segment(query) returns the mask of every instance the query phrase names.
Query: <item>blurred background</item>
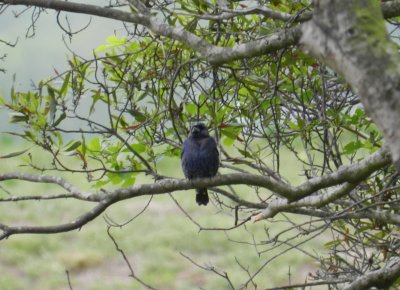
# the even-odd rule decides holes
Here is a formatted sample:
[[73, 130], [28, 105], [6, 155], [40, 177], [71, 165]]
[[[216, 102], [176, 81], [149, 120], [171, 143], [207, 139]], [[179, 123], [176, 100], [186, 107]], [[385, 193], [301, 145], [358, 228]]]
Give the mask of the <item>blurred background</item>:
[[[169, 195], [151, 197], [143, 197], [121, 202], [108, 209], [105, 215], [91, 222], [79, 231], [53, 235], [29, 235], [13, 236], [0, 243], [0, 289], [8, 290], [23, 289], [70, 289], [68, 277], [73, 289], [146, 289], [131, 277], [128, 266], [107, 233], [107, 220], [121, 224], [127, 222], [146, 208], [137, 218], [125, 226], [112, 228], [111, 233], [125, 253], [136, 275], [145, 282], [159, 289], [230, 289], [225, 279], [212, 272], [227, 273], [234, 283], [248, 280], [247, 270], [261, 269], [262, 287], [301, 282], [315, 269], [310, 259], [301, 253], [303, 247], [285, 254], [285, 249], [267, 251], [262, 253], [253, 241], [267, 239], [267, 234], [272, 236], [284, 229], [285, 219], [279, 224], [269, 220], [227, 231], [199, 231], [199, 227], [187, 217]], [[124, 31], [121, 22], [70, 14], [69, 19], [77, 31], [90, 24], [86, 29], [70, 38], [63, 33], [56, 23], [56, 12], [43, 12], [32, 28], [31, 13], [23, 13], [24, 8], [17, 9], [11, 8], [0, 13], [0, 39], [17, 45], [13, 47], [0, 43], [1, 53], [8, 55], [0, 64], [5, 73], [0, 73], [0, 92], [3, 97], [8, 97], [12, 86], [21, 91], [32, 89], [32, 84], [67, 69], [67, 57], [72, 51], [85, 58], [91, 56], [93, 49], [104, 43], [106, 37]], [[16, 225], [50, 225], [70, 221], [92, 206], [86, 202], [65, 201], [18, 202], [12, 206], [0, 204], [0, 222]], [[198, 207], [194, 201], [194, 191], [175, 192], [172, 197], [203, 227], [232, 227], [235, 220], [232, 215], [222, 215], [217, 207], [211, 204], [207, 207]], [[3, 132], [16, 130], [8, 122], [8, 110], [0, 109], [0, 156], [20, 150], [30, 149], [29, 154], [36, 162], [46, 166], [47, 158], [44, 152], [26, 146], [23, 142]], [[1, 184], [0, 195], [37, 194], [56, 194], [57, 188], [47, 185], [34, 185], [18, 181]], [[161, 163], [160, 174], [183, 178], [178, 159], [165, 158]], [[21, 165], [20, 157], [1, 160], [0, 172], [33, 171]], [[67, 180], [82, 188], [93, 190], [83, 175], [63, 174]], [[321, 236], [305, 247], [307, 251], [320, 250], [326, 240]], [[294, 184], [301, 182], [301, 178], [293, 174], [293, 170], [286, 175]], [[285, 163], [292, 168], [297, 166], [289, 159]], [[188, 259], [189, 258], [205, 269], [201, 269]], [[153, 182], [144, 178], [139, 183]], [[279, 264], [273, 260], [279, 256]]]

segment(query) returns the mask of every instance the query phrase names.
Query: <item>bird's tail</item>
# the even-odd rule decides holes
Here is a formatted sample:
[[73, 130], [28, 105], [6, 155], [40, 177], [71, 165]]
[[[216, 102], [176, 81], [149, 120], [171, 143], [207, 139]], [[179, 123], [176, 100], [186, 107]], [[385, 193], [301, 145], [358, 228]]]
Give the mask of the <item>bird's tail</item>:
[[209, 197], [208, 195], [207, 188], [201, 188], [196, 190], [196, 201], [198, 205], [207, 205], [209, 201]]

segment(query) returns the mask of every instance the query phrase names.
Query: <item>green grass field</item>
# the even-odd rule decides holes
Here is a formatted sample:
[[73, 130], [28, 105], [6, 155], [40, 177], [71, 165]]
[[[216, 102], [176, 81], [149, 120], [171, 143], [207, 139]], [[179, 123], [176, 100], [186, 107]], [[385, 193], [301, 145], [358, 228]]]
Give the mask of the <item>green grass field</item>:
[[[198, 227], [184, 215], [169, 195], [154, 196], [146, 211], [124, 227], [111, 229], [113, 236], [125, 253], [134, 271], [135, 275], [148, 284], [159, 289], [230, 289], [225, 280], [211, 271], [200, 269], [182, 255], [189, 257], [201, 266], [209, 269], [213, 268], [222, 273], [226, 271], [233, 284], [238, 287], [248, 279], [246, 271], [239, 266], [237, 261], [252, 273], [280, 251], [274, 250], [259, 255], [257, 251], [267, 250], [268, 246], [263, 245], [253, 246], [253, 239], [260, 241], [268, 240], [264, 229], [268, 228], [270, 234], [277, 233], [289, 225], [285, 222], [275, 223], [269, 220], [257, 223], [248, 223], [246, 226], [229, 231], [199, 231]], [[0, 241], [0, 290], [33, 289], [43, 290], [70, 289], [66, 272], [67, 270], [73, 289], [99, 290], [104, 289], [146, 289], [130, 277], [128, 266], [107, 234], [107, 224], [103, 216], [91, 222], [79, 231], [49, 235], [26, 235], [12, 236], [6, 240]], [[12, 204], [0, 203], [0, 223], [12, 225], [50, 225], [70, 221], [94, 205], [80, 201], [58, 200], [59, 201], [21, 202]], [[295, 250], [289, 252], [268, 264], [257, 277], [258, 289], [289, 283], [289, 270], [291, 283], [304, 282], [308, 272], [312, 272], [315, 266], [310, 259]], [[204, 227], [229, 227], [233, 225], [234, 219], [232, 213], [223, 213], [215, 206], [199, 207], [194, 203], [194, 191], [172, 193], [174, 197], [190, 216]], [[140, 197], [115, 204], [105, 212], [108, 217], [117, 223], [124, 223], [139, 213], [149, 201], [149, 197]], [[0, 196], [7, 196], [5, 189], [13, 195], [40, 194], [47, 194], [59, 192], [57, 188], [44, 184], [32, 184], [18, 180], [1, 184]], [[2, 159], [1, 172], [26, 171], [27, 167], [20, 167], [20, 157], [6, 159]], [[178, 160], [164, 160], [160, 167], [163, 174], [173, 171], [173, 175], [182, 177]], [[8, 138], [3, 137], [0, 155], [26, 148]], [[78, 186], [88, 187], [83, 176], [75, 174], [63, 174], [65, 178]], [[324, 238], [320, 237], [305, 246], [309, 250], [322, 248]], [[31, 153], [38, 160], [47, 160], [45, 154], [32, 149]], [[256, 288], [250, 284], [247, 289]], [[284, 219], [277, 215], [276, 219]]]

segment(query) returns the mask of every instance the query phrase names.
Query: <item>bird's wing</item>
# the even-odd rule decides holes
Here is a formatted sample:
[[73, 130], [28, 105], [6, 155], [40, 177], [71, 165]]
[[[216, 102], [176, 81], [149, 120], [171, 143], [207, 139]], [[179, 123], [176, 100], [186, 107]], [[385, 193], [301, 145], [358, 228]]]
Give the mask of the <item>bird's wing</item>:
[[219, 152], [218, 151], [216, 142], [214, 138], [210, 137], [199, 140], [201, 141], [200, 142], [200, 148], [201, 150], [205, 150], [210, 157], [210, 155], [214, 156], [215, 153], [218, 157], [219, 156]]
[[183, 145], [183, 149], [181, 155], [181, 159], [185, 153], [185, 152], [189, 152], [189, 155], [192, 150], [198, 150], [196, 149], [200, 146], [196, 143], [196, 140], [190, 137], [184, 141]]
[[217, 154], [218, 157], [219, 155], [219, 153], [217, 145], [215, 140], [213, 138], [215, 145], [215, 150]]
[[181, 160], [183, 156], [185, 151], [186, 143], [186, 139], [183, 144], [181, 155]]
[[217, 148], [217, 144], [214, 138], [213, 137], [209, 137], [207, 141], [208, 145], [210, 148], [214, 148], [218, 155], [219, 155], [218, 149]]

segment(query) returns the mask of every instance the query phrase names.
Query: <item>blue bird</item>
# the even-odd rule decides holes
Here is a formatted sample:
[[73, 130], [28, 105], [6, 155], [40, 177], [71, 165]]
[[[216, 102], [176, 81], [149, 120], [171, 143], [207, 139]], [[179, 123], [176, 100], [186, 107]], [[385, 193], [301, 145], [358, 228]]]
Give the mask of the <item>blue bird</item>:
[[[184, 174], [189, 180], [197, 178], [212, 177], [216, 175], [219, 167], [219, 154], [216, 142], [214, 138], [210, 136], [206, 127], [203, 123], [197, 122], [192, 128], [189, 137], [183, 142], [183, 150], [181, 156], [181, 163]], [[209, 200], [207, 188], [196, 189], [196, 201], [198, 205], [208, 205]]]

